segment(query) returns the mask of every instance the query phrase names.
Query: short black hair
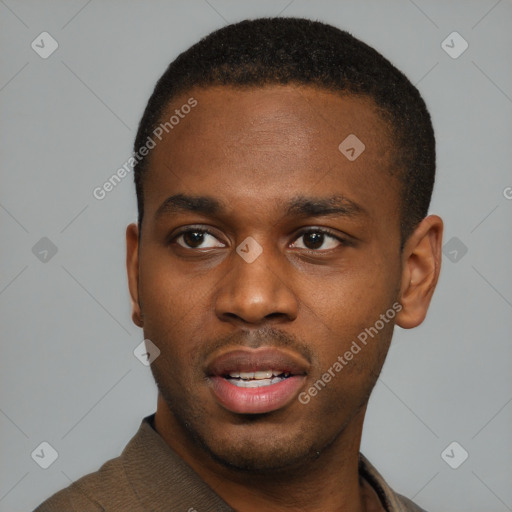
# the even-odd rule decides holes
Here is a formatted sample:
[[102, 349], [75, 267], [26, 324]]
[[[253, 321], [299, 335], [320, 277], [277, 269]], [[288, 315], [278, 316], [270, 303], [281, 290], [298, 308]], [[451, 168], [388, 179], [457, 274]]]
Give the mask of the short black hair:
[[[435, 178], [435, 137], [429, 112], [418, 90], [402, 73], [377, 51], [345, 31], [321, 22], [298, 18], [275, 17], [241, 21], [216, 30], [179, 55], [169, 66], [157, 83], [140, 122], [134, 145], [136, 153], [159, 124], [167, 106], [174, 97], [195, 87], [223, 86], [250, 87], [283, 84], [309, 85], [329, 90], [371, 97], [393, 134], [395, 150], [394, 166], [401, 188], [400, 223], [402, 246], [419, 222], [427, 215]], [[143, 178], [148, 166], [148, 158], [144, 157], [135, 164], [134, 171], [139, 216], [138, 220], [141, 227], [144, 212], [143, 195]]]

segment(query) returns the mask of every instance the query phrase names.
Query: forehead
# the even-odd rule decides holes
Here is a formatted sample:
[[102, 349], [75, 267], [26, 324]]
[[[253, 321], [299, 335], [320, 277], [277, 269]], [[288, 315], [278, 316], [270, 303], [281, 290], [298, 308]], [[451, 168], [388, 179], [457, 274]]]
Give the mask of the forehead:
[[[366, 203], [372, 210], [385, 201], [390, 212], [396, 212], [397, 184], [389, 178], [395, 149], [388, 127], [371, 98], [308, 87], [278, 85], [253, 88], [213, 87], [191, 90], [173, 100], [162, 117], [164, 122], [179, 110], [180, 118], [150, 153], [149, 171], [145, 185], [145, 202], [176, 193], [215, 195], [228, 204], [231, 196], [247, 195], [247, 199], [258, 204], [268, 201], [280, 201], [285, 196], [310, 195], [317, 196], [337, 194]], [[193, 97], [198, 104], [186, 114], [180, 108]]]
[[[259, 142], [261, 147], [270, 142], [278, 143], [282, 147], [289, 144], [307, 143], [315, 137], [324, 140], [324, 145], [333, 144], [336, 150], [343, 134], [354, 133], [372, 140], [372, 147], [387, 145], [388, 124], [383, 120], [373, 99], [367, 96], [334, 91], [308, 86], [286, 85], [271, 85], [273, 86], [239, 88], [219, 86], [193, 90], [174, 99], [168, 107], [163, 120], [168, 118], [193, 96], [198, 103], [185, 122], [180, 122], [169, 134], [176, 144], [187, 141], [192, 136], [196, 143], [207, 142], [212, 139], [223, 139], [229, 146], [236, 145], [238, 150], [249, 149]], [[267, 144], [270, 151], [273, 145]]]

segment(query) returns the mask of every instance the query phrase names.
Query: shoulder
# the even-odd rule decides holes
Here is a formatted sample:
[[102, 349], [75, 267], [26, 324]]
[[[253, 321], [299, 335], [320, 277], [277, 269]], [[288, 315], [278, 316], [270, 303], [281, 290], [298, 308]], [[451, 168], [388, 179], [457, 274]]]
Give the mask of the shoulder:
[[397, 493], [394, 493], [396, 501], [400, 504], [401, 508], [404, 512], [426, 512], [425, 510], [421, 508], [416, 504], [412, 501], [404, 496]]
[[67, 487], [59, 491], [46, 500], [33, 511], [36, 512], [97, 512], [111, 510], [132, 510], [136, 512], [143, 511], [140, 507], [134, 508], [138, 500], [126, 476], [121, 457], [117, 457], [104, 463], [98, 471], [85, 475]]
[[390, 487], [382, 476], [361, 452], [359, 455], [359, 471], [362, 477], [369, 482], [379, 497], [386, 511], [391, 512], [427, 512], [417, 505], [411, 500], [402, 495], [397, 493]]

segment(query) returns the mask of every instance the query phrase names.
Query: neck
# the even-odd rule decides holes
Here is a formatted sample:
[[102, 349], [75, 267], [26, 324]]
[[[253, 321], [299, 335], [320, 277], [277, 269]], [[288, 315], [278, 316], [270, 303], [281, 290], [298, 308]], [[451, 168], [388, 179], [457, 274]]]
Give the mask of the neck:
[[155, 429], [172, 449], [225, 501], [234, 509], [241, 512], [259, 512], [263, 510], [278, 512], [297, 510], [307, 510], [311, 512], [342, 511], [365, 512], [365, 507], [358, 469], [359, 455], [363, 421], [366, 410], [366, 405], [357, 413], [335, 439], [314, 461], [276, 473], [264, 474], [248, 473], [228, 468], [216, 462], [184, 432], [175, 419], [161, 395], [159, 393], [155, 423]]

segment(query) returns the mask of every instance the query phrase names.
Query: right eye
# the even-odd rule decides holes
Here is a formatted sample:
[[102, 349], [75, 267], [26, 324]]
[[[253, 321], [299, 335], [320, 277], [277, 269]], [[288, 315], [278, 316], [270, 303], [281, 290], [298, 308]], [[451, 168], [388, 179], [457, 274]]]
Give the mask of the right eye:
[[225, 245], [221, 242], [209, 231], [205, 229], [191, 228], [187, 228], [176, 234], [170, 242], [175, 242], [182, 247], [189, 249], [208, 249], [218, 247], [225, 247]]

